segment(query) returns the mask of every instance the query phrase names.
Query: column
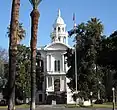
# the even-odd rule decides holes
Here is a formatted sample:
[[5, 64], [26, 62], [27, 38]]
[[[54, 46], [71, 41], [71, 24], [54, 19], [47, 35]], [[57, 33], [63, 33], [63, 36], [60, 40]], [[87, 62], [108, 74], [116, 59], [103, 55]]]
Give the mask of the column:
[[49, 56], [47, 54], [47, 63], [46, 61], [47, 65], [47, 71], [49, 71]]
[[50, 71], [52, 71], [52, 55], [50, 55]]
[[48, 88], [48, 77], [46, 75], [46, 91]]
[[67, 84], [66, 81], [66, 76], [64, 76], [64, 91], [67, 91], [66, 84]]
[[54, 76], [52, 76], [52, 89], [54, 92]]
[[62, 76], [60, 76], [60, 91], [62, 91], [62, 86], [63, 88], [62, 83]]
[[67, 64], [65, 62], [64, 65], [64, 72], [66, 73]]
[[64, 53], [62, 56], [62, 67], [63, 73], [65, 71], [64, 66], [65, 65], [64, 58]]

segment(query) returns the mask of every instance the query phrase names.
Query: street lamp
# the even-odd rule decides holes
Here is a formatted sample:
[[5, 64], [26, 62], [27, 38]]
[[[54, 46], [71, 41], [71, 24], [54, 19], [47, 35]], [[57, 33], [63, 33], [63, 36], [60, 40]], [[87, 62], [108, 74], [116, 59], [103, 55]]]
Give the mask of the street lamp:
[[[76, 89], [76, 94], [78, 94], [77, 83], [78, 85], [77, 79], [78, 81], [77, 76], [77, 42], [75, 45], [75, 77]], [[77, 27], [75, 22], [74, 20], [74, 28], [73, 26], [74, 30], [74, 37], [76, 37], [77, 33], [76, 35], [76, 31]], [[77, 104], [77, 96], [76, 98], [76, 106]]]
[[93, 92], [90, 92], [90, 96], [91, 106], [92, 104], [92, 98]]
[[[98, 87], [98, 100], [100, 100], [100, 89]], [[98, 82], [99, 86], [101, 85], [101, 81]]]
[[[75, 82], [76, 88], [75, 86], [76, 91], [75, 89], [75, 94], [78, 94], [78, 89], [77, 88], [78, 80], [77, 82], [78, 79], [77, 70], [78, 72], [77, 67], [77, 41], [75, 44]], [[72, 30], [68, 32], [68, 33], [70, 37], [73, 33], [74, 37], [76, 37], [77, 33], [76, 34], [77, 26], [75, 22], [75, 13], [73, 16], [74, 25]], [[76, 106], [77, 104], [77, 97], [76, 99]]]
[[113, 94], [113, 110], [115, 110], [115, 88], [113, 86], [112, 90]]

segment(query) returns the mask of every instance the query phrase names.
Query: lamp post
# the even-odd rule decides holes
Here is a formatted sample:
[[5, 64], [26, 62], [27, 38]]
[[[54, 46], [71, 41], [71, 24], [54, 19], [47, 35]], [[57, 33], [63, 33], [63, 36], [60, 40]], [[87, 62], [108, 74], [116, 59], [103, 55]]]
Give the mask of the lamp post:
[[23, 89], [23, 103], [25, 103], [25, 94], [24, 96], [25, 92]]
[[[98, 100], [102, 99], [100, 97], [100, 89], [98, 87]], [[101, 85], [101, 81], [98, 82], [99, 86]]]
[[90, 92], [90, 96], [91, 104], [92, 106], [92, 98], [93, 92]]
[[[78, 94], [77, 83], [78, 85], [77, 80], [78, 80], [77, 69], [77, 41], [75, 44], [75, 82], [76, 88], [75, 86], [76, 91], [75, 89], [75, 94]], [[77, 34], [77, 32], [76, 34], [77, 26], [75, 22], [75, 13], [73, 16], [74, 25], [72, 30], [68, 32], [69, 36], [74, 35], [75, 38]], [[76, 99], [76, 106], [77, 104], [77, 97]], [[72, 33], [72, 34], [71, 35], [71, 33]]]
[[[75, 45], [75, 77], [76, 89], [76, 94], [78, 94], [77, 83], [78, 85], [77, 80], [78, 80], [77, 77], [77, 42]], [[74, 35], [76, 38], [76, 31], [77, 27], [75, 22], [74, 24], [74, 31], [75, 31]], [[76, 107], [77, 105], [77, 96], [76, 98]]]
[[113, 86], [112, 90], [113, 94], [113, 110], [115, 110], [115, 88]]

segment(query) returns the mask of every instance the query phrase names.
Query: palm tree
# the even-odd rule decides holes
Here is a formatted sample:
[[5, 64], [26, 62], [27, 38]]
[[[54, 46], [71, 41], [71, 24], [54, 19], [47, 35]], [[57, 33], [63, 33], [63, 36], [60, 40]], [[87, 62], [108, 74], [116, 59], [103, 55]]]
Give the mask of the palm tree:
[[10, 28], [9, 43], [9, 72], [8, 87], [8, 97], [9, 95], [8, 100], [8, 110], [13, 110], [15, 106], [15, 83], [16, 67], [16, 63], [17, 47], [17, 32], [18, 26], [19, 20], [18, 22], [19, 16], [20, 0], [12, 0], [12, 6], [11, 17]]
[[91, 18], [91, 20], [89, 20], [87, 24], [87, 28], [91, 35], [91, 37], [95, 37], [95, 39], [100, 39], [101, 37], [101, 35], [103, 31], [103, 26], [100, 20], [100, 19], [95, 18]]
[[31, 50], [31, 101], [30, 110], [35, 110], [35, 99], [36, 85], [35, 86], [36, 82], [36, 76], [35, 78], [36, 74], [36, 51], [37, 37], [38, 24], [38, 20], [40, 15], [38, 9], [37, 8], [39, 4], [41, 1], [42, 0], [29, 0], [31, 3], [33, 7], [33, 9], [30, 15], [31, 17], [31, 40], [30, 44]]
[[[19, 44], [21, 40], [23, 40], [25, 38], [26, 32], [24, 28], [23, 27], [23, 23], [19, 23], [17, 31], [17, 44]], [[11, 26], [7, 27], [8, 31], [7, 33], [9, 38], [10, 36], [10, 27]]]
[[97, 60], [96, 55], [98, 51], [97, 51], [99, 48], [99, 42], [100, 42], [103, 31], [103, 26], [100, 20], [101, 19], [94, 18], [90, 18], [92, 19], [88, 21], [86, 25], [87, 27], [87, 34], [88, 42], [91, 47], [92, 51], [96, 54], [94, 55], [95, 57], [96, 71], [97, 73], [97, 67], [96, 60], [96, 58]]

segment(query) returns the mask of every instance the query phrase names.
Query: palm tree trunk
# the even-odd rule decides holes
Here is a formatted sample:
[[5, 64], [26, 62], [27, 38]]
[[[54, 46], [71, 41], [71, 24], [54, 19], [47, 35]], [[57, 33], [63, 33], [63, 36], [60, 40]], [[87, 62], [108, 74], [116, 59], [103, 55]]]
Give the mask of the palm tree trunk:
[[37, 38], [38, 24], [39, 15], [40, 15], [38, 10], [37, 9], [33, 9], [33, 10], [30, 15], [31, 15], [31, 45], [30, 43], [31, 51], [31, 101], [30, 110], [35, 110], [35, 99], [36, 85], [36, 50]]
[[13, 0], [12, 3], [11, 19], [10, 26], [10, 35], [9, 39], [10, 37], [9, 46], [9, 72], [8, 87], [8, 97], [9, 95], [8, 100], [8, 110], [12, 110], [15, 109], [15, 83], [16, 67], [16, 63], [17, 47], [17, 37], [16, 39], [17, 35], [18, 22], [19, 16], [20, 0]]

